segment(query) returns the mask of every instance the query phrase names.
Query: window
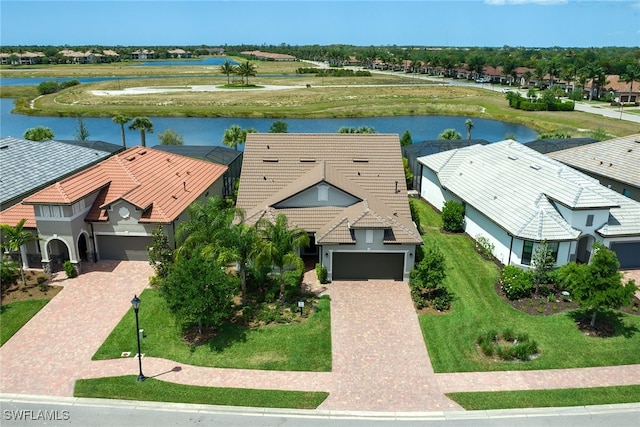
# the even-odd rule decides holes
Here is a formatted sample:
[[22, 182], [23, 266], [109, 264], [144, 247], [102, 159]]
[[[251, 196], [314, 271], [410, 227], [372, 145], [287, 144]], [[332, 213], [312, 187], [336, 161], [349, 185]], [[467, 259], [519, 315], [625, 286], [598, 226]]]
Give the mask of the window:
[[593, 224], [594, 216], [595, 215], [591, 214], [587, 216], [586, 225], [587, 226], [592, 226]]
[[329, 186], [325, 185], [321, 185], [317, 187], [318, 191], [318, 201], [328, 201], [328, 194]]
[[73, 211], [73, 215], [75, 215], [81, 213], [85, 208], [85, 202], [83, 198], [82, 200], [81, 200], [73, 205], [72, 209]]
[[559, 246], [559, 242], [548, 242], [547, 245], [548, 250], [552, 251], [551, 252], [552, 257], [556, 263], [557, 261], [558, 252]]
[[521, 259], [521, 263], [525, 265], [530, 265], [531, 263], [533, 248], [533, 241], [524, 241], [523, 245], [523, 249]]
[[62, 206], [42, 205], [40, 207], [39, 205], [40, 217], [56, 218], [60, 218], [64, 216]]
[[373, 243], [373, 230], [366, 230], [365, 243]]
[[624, 190], [623, 188], [622, 194], [627, 197], [631, 198], [631, 190], [625, 188]]

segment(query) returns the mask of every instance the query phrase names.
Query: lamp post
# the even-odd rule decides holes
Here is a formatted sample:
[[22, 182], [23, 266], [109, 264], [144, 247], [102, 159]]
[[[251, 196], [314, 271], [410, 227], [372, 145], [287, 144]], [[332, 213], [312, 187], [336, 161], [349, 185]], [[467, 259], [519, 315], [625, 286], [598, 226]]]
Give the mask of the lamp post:
[[145, 377], [142, 372], [141, 356], [141, 348], [139, 328], [139, 321], [138, 314], [139, 308], [141, 301], [135, 294], [134, 297], [131, 301], [135, 314], [136, 324], [136, 330], [138, 350], [139, 374], [137, 378], [137, 381], [141, 382], [145, 380]]

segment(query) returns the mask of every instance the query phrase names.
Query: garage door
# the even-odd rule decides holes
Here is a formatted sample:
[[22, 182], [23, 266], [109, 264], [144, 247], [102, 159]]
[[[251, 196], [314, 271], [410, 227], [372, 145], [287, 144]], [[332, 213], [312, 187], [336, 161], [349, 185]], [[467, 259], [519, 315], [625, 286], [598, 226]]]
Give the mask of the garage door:
[[145, 236], [121, 236], [99, 235], [97, 237], [99, 254], [100, 260], [120, 260], [143, 261], [148, 261], [147, 246], [152, 245], [152, 238]]
[[340, 252], [334, 252], [333, 257], [332, 280], [354, 280], [381, 279], [402, 280], [404, 267], [404, 253], [362, 253]]
[[626, 243], [612, 243], [611, 248], [617, 255], [621, 268], [624, 269], [640, 268], [640, 242], [630, 242]]

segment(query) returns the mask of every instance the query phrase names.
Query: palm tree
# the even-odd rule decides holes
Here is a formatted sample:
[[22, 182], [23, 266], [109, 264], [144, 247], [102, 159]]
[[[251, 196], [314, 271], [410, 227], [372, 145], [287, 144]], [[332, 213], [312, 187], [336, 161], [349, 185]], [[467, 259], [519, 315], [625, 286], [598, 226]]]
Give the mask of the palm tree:
[[0, 224], [0, 229], [1, 233], [0, 242], [3, 242], [2, 246], [11, 251], [17, 251], [19, 256], [21, 277], [23, 284], [25, 283], [23, 259], [22, 254], [22, 247], [28, 243], [40, 240], [40, 238], [32, 234], [31, 232], [24, 229], [24, 225], [28, 219], [22, 218], [14, 227], [7, 224]]
[[261, 240], [256, 227], [243, 224], [238, 224], [231, 227], [227, 236], [228, 240], [223, 245], [219, 258], [219, 262], [223, 264], [233, 261], [237, 263], [238, 271], [241, 281], [241, 297], [242, 305], [245, 305], [247, 301], [247, 288], [246, 269], [248, 265], [257, 255], [260, 251], [262, 240]]
[[153, 133], [153, 124], [148, 118], [144, 117], [135, 117], [132, 123], [129, 127], [130, 130], [140, 130], [141, 134], [141, 143], [143, 147], [146, 147], [146, 132]]
[[178, 244], [176, 255], [177, 259], [190, 256], [195, 253], [199, 253], [208, 258], [217, 259], [223, 246], [221, 242], [227, 241], [227, 233], [235, 215], [235, 211], [229, 207], [228, 203], [220, 197], [209, 197], [205, 202], [197, 201], [193, 202], [187, 209], [190, 219], [179, 225], [176, 231], [176, 240]]
[[300, 228], [289, 228], [287, 217], [279, 213], [274, 224], [266, 219], [259, 220], [258, 228], [259, 232], [265, 241], [257, 257], [258, 263], [269, 264], [278, 268], [279, 272], [280, 290], [279, 300], [284, 303], [285, 289], [284, 274], [285, 266], [293, 264], [301, 268], [303, 263], [302, 259], [298, 256], [297, 252], [300, 248], [308, 246], [310, 241], [309, 236], [305, 230]]
[[230, 83], [230, 75], [236, 73], [236, 66], [233, 65], [230, 61], [226, 60], [225, 61], [220, 67], [220, 69], [221, 73], [226, 75], [228, 79], [228, 86]]
[[[626, 83], [630, 83], [629, 93], [627, 102], [631, 102], [631, 98], [633, 90], [633, 85], [634, 81], [640, 81], [640, 66], [636, 64], [634, 65], [628, 65], [625, 73], [620, 76], [620, 81]], [[622, 105], [622, 100], [620, 96], [620, 102]]]
[[113, 122], [114, 122], [120, 125], [121, 131], [121, 135], [123, 148], [127, 149], [126, 148], [125, 133], [124, 125], [128, 123], [131, 119], [130, 117], [123, 115], [117, 115], [112, 118]]
[[256, 66], [252, 64], [248, 61], [246, 61], [246, 62], [236, 67], [236, 73], [240, 75], [243, 79], [246, 77], [246, 85], [249, 85], [249, 76], [255, 76], [256, 74]]
[[438, 136], [438, 140], [460, 140], [461, 136], [459, 132], [458, 132], [454, 129], [446, 129]]
[[474, 124], [472, 120], [471, 119], [467, 119], [465, 122], [465, 126], [467, 131], [467, 140], [471, 140], [471, 131], [474, 126]]
[[225, 130], [222, 142], [225, 145], [238, 151], [238, 145], [246, 143], [246, 138], [248, 133], [256, 133], [257, 131], [253, 128], [242, 129], [239, 125], [232, 125], [231, 127]]

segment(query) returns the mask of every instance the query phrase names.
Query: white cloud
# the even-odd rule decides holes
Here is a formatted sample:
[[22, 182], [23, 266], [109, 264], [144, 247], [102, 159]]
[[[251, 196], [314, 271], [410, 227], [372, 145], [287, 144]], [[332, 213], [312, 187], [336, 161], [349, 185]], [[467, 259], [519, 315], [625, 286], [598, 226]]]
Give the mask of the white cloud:
[[496, 6], [511, 5], [534, 4], [545, 5], [560, 5], [567, 4], [569, 0], [484, 0], [485, 4]]

